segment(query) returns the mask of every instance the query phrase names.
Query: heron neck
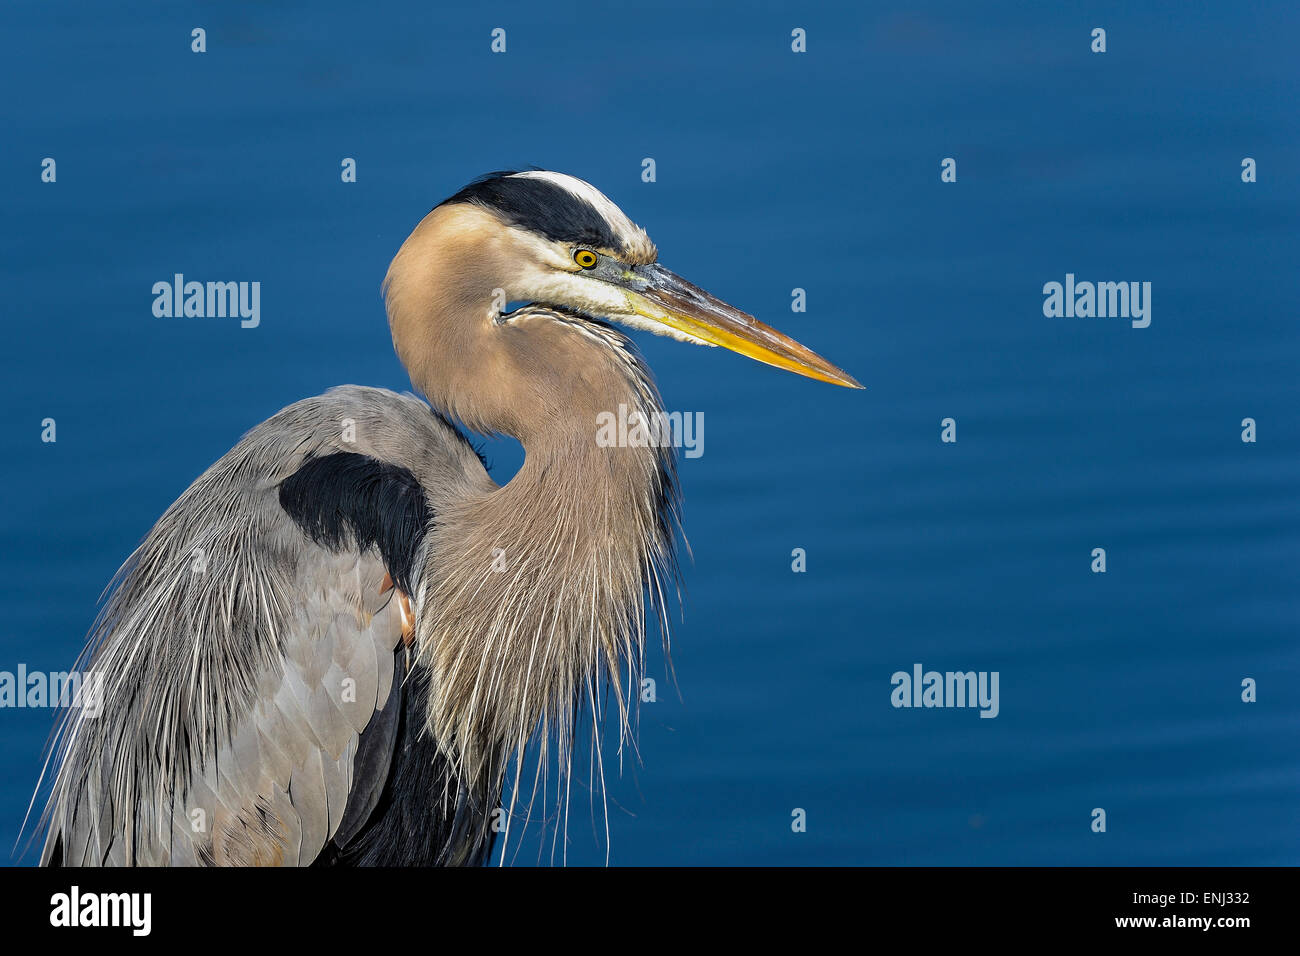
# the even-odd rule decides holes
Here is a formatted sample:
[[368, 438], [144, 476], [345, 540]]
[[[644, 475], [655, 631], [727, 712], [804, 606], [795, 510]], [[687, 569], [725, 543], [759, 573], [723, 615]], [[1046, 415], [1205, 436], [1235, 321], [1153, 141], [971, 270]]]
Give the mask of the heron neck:
[[634, 359], [616, 375], [596, 376], [610, 387], [572, 394], [569, 402], [540, 409], [546, 427], [535, 426], [522, 436], [527, 458], [517, 474], [504, 487], [462, 503], [436, 523], [428, 564], [430, 585], [420, 599], [421, 651], [432, 672], [429, 726], [471, 777], [498, 768], [503, 755], [521, 753], [540, 725], [542, 748], [557, 742], [559, 760], [568, 765], [576, 703], [600, 699], [595, 685], [606, 680], [624, 720], [634, 695], [627, 686], [639, 669], [643, 653], [647, 592], [660, 602], [675, 576], [673, 545], [677, 493], [671, 447], [637, 441], [627, 419], [642, 415], [648, 420], [662, 411], [654, 387]]

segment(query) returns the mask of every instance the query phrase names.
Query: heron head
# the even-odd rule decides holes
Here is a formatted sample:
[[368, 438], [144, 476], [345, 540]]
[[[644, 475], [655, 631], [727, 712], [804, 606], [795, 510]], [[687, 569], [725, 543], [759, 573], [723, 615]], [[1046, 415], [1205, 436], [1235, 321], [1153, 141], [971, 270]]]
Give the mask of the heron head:
[[[464, 287], [468, 278], [474, 300], [489, 294], [496, 303], [495, 321], [509, 324], [514, 314], [504, 309], [508, 302], [526, 301], [595, 320], [605, 320], [694, 344], [720, 346], [765, 363], [818, 380], [852, 388], [862, 387], [853, 377], [794, 340], [720, 300], [660, 265], [655, 245], [646, 233], [595, 187], [570, 175], [541, 170], [492, 174], [474, 182], [438, 206], [426, 221], [435, 220], [438, 234], [459, 237], [442, 243], [438, 255], [460, 260], [451, 267]], [[520, 310], [520, 320], [534, 320], [537, 313]]]

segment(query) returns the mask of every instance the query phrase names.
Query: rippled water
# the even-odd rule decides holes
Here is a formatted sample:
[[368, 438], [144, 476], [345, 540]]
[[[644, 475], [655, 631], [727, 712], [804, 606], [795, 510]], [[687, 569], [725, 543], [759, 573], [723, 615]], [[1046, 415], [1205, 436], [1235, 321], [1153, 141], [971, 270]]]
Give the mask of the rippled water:
[[[639, 755], [609, 787], [613, 863], [1259, 864], [1299, 862], [1298, 441], [1296, 14], [1290, 5], [1105, 4], [1086, 11], [1052, 5], [905, 4], [898, 8], [659, 5], [596, 13], [586, 4], [416, 14], [382, 4], [200, 5], [11, 3], [0, 12], [5, 147], [0, 153], [5, 471], [0, 529], [0, 668], [64, 669], [78, 651], [102, 586], [161, 511], [247, 428], [293, 400], [342, 382], [408, 387], [389, 345], [377, 284], [405, 232], [437, 201], [485, 170], [535, 163], [591, 179], [651, 231], [666, 264], [825, 353], [869, 386], [850, 394], [716, 352], [642, 339], [669, 408], [705, 414], [704, 456], [681, 462], [693, 563], [672, 653], [680, 698], [654, 653], [659, 700], [642, 708]], [[153, 318], [150, 286], [175, 274], [262, 282], [262, 324]], [[1066, 277], [1152, 282], [1152, 323], [1043, 317], [1041, 287]], [[0, 838], [11, 844], [38, 771], [49, 711], [0, 710]], [[1000, 673], [1000, 711], [892, 708], [890, 675], [923, 667]], [[603, 823], [577, 794], [567, 859], [604, 861]], [[520, 460], [517, 447], [492, 442], [488, 455], [505, 476]], [[1108, 53], [1088, 52], [1092, 27], [1108, 29]], [[491, 27], [507, 28], [507, 54], [489, 53]], [[343, 156], [358, 159], [358, 183], [339, 183]], [[189, 52], [193, 26], [207, 28], [208, 53]], [[939, 182], [941, 158], [957, 158], [958, 182]], [[808, 53], [789, 52], [794, 26], [808, 30]], [[44, 156], [57, 159], [58, 183], [39, 182]], [[1259, 182], [1239, 181], [1244, 156], [1257, 159]], [[790, 312], [792, 288], [807, 289], [808, 312]], [[57, 444], [39, 441], [43, 418], [57, 419]], [[939, 442], [943, 418], [957, 420], [957, 443]], [[640, 182], [642, 158], [656, 159], [658, 182]], [[1256, 444], [1239, 440], [1244, 417], [1259, 423]], [[1089, 572], [1095, 547], [1107, 549], [1107, 573]], [[1257, 681], [1258, 703], [1240, 701], [1242, 679]], [[1108, 811], [1107, 833], [1090, 832], [1095, 807]], [[806, 549], [807, 572], [791, 572], [792, 549]], [[807, 811], [807, 833], [791, 832], [794, 809]], [[538, 857], [533, 833], [517, 859]]]

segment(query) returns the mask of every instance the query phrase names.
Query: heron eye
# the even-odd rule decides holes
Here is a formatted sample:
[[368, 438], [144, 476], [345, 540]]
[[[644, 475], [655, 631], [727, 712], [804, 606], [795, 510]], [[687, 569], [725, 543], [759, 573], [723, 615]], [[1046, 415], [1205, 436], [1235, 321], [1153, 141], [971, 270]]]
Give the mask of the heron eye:
[[584, 269], [592, 269], [598, 264], [598, 256], [592, 251], [583, 249], [575, 252], [574, 257], [575, 262]]

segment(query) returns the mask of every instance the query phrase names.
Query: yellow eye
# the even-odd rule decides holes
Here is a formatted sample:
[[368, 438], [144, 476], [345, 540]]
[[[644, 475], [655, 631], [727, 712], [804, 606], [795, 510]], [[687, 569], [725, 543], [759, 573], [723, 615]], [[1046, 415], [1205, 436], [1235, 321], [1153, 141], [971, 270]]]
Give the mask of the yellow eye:
[[575, 262], [584, 269], [592, 269], [598, 264], [598, 257], [593, 251], [583, 249], [575, 252], [574, 257]]

